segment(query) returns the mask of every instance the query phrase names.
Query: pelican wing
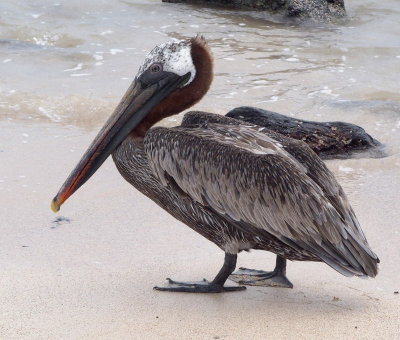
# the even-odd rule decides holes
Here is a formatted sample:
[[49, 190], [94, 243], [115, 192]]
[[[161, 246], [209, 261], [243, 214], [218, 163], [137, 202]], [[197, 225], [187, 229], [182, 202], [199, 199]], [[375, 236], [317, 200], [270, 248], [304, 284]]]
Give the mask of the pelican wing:
[[[233, 222], [238, 226], [252, 226], [250, 231], [261, 237], [265, 236], [265, 232], [272, 235], [288, 247], [301, 251], [303, 249], [314, 254], [344, 275], [361, 275], [376, 276], [377, 257], [370, 249], [345, 198], [340, 196], [336, 186], [340, 188], [336, 181], [333, 187], [323, 189], [310, 174], [310, 170], [291, 154], [287, 152], [280, 142], [259, 131], [256, 127], [239, 125], [210, 124], [196, 128], [154, 128], [147, 133], [144, 143], [151, 167], [156, 175], [164, 185], [170, 185], [171, 181], [194, 200]], [[315, 155], [316, 161], [320, 159]]]
[[335, 208], [350, 228], [356, 229], [354, 232], [361, 235], [360, 236], [366, 244], [365, 237], [361, 229], [358, 221], [352, 209], [342, 188], [336, 180], [331, 171], [327, 168], [325, 164], [305, 142], [287, 137], [272, 130], [235, 119], [225, 116], [199, 111], [192, 111], [185, 114], [181, 126], [186, 127], [200, 127], [207, 128], [213, 124], [218, 124], [240, 126], [252, 128], [272, 139], [280, 143], [287, 152], [306, 168], [307, 172], [307, 176], [311, 178], [322, 190], [325, 196]]

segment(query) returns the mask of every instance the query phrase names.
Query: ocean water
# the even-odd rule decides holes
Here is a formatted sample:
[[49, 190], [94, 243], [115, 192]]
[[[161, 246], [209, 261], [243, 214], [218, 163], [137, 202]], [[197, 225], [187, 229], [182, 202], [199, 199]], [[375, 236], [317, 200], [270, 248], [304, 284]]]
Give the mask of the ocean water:
[[[241, 105], [252, 105], [301, 118], [323, 121], [342, 120], [361, 125], [373, 136], [386, 144], [389, 155], [397, 155], [400, 149], [400, 3], [396, 0], [355, 0], [346, 2], [349, 20], [342, 26], [322, 25], [291, 25], [265, 13], [208, 8], [181, 4], [162, 3], [158, 0], [93, 0], [87, 1], [63, 0], [4, 0], [0, 4], [0, 119], [18, 122], [45, 122], [60, 126], [71, 125], [88, 130], [95, 130], [104, 122], [134, 77], [147, 52], [156, 45], [173, 38], [188, 38], [200, 33], [208, 40], [215, 58], [215, 79], [210, 91], [195, 108], [222, 113]], [[167, 123], [175, 124], [179, 117], [171, 117]]]

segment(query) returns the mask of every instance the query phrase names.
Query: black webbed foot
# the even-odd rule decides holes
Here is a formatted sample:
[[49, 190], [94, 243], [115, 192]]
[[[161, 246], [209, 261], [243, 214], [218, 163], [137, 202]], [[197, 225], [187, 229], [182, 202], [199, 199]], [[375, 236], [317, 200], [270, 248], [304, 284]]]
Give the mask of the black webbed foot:
[[255, 286], [277, 287], [284, 288], [293, 288], [293, 284], [290, 282], [286, 276], [286, 259], [278, 255], [276, 259], [276, 265], [274, 270], [270, 272], [244, 268], [239, 268], [239, 271], [234, 273], [229, 276], [229, 279], [240, 284]]
[[270, 272], [258, 270], [244, 268], [240, 268], [239, 270], [229, 276], [229, 279], [240, 284], [252, 286], [280, 287], [281, 288], [293, 288], [293, 284], [289, 281], [284, 273], [277, 271], [272, 271]]
[[174, 281], [168, 278], [167, 277], [168, 285], [164, 287], [159, 287], [157, 286], [152, 289], [160, 291], [178, 292], [199, 293], [216, 293], [236, 291], [241, 291], [247, 288], [243, 286], [225, 286], [210, 282], [205, 279], [203, 281], [187, 282], [182, 282]]

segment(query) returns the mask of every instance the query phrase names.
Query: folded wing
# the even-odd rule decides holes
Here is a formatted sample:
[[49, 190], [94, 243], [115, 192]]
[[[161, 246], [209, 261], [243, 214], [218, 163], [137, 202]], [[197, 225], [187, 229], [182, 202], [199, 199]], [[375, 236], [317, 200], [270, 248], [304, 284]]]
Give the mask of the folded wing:
[[[319, 158], [300, 141], [300, 156], [295, 152], [290, 152], [290, 141], [274, 138], [254, 127], [242, 125], [229, 125], [208, 123], [200, 127], [158, 128], [151, 129], [146, 135], [145, 146], [152, 169], [164, 185], [169, 185], [172, 178], [175, 185], [197, 202], [210, 208], [217, 214], [253, 227], [248, 231], [265, 238], [265, 231], [272, 235], [286, 246], [299, 251], [303, 249], [312, 253], [344, 275], [376, 276], [378, 257], [371, 251], [354, 214], [340, 186]], [[307, 161], [298, 161], [302, 157], [306, 157]]]

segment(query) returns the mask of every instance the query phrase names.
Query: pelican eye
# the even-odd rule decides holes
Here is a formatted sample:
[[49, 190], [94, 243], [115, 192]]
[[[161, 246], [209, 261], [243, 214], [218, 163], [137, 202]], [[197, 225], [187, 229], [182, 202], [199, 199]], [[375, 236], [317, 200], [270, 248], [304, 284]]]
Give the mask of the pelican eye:
[[154, 64], [150, 66], [150, 71], [153, 73], [157, 73], [161, 71], [162, 69], [161, 65], [159, 64]]

